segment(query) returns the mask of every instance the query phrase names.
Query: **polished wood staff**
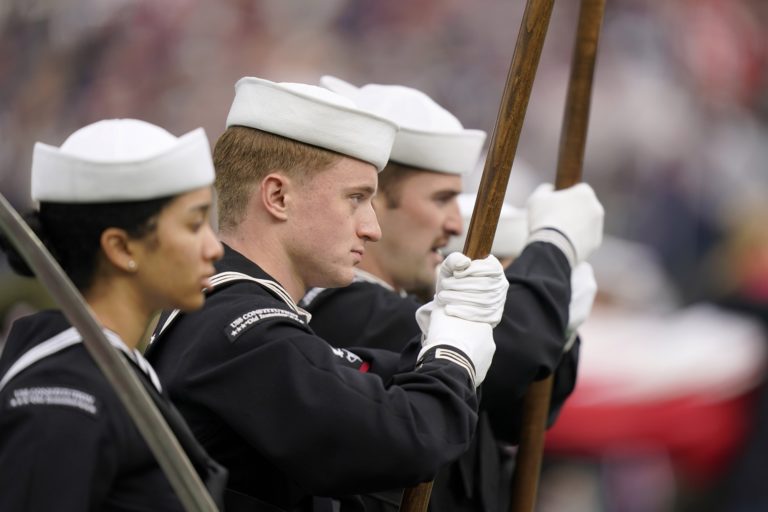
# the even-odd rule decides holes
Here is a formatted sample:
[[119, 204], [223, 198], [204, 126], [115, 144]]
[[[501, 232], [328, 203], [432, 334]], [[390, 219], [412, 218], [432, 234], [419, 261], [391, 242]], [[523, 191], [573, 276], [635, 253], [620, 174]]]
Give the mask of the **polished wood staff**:
[[163, 417], [123, 356], [109, 342], [77, 289], [42, 243], [3, 196], [0, 193], [0, 227], [59, 306], [67, 318], [80, 334], [84, 345], [124, 405], [163, 470], [185, 509], [189, 512], [214, 512], [218, 510], [206, 488]]
[[[562, 189], [577, 184], [581, 179], [591, 99], [591, 92], [599, 35], [603, 17], [605, 0], [582, 0], [573, 54], [558, 156], [555, 189]], [[532, 383], [524, 397], [520, 444], [517, 454], [512, 486], [511, 512], [533, 512], [538, 485], [546, 426], [554, 377], [551, 375], [545, 379]]]
[[[499, 112], [489, 148], [463, 252], [472, 259], [484, 258], [490, 253], [509, 177], [549, 22], [554, 0], [528, 0], [523, 16], [500, 105]], [[423, 512], [427, 510], [432, 487], [432, 481], [408, 488], [404, 492], [400, 506], [400, 512]]]

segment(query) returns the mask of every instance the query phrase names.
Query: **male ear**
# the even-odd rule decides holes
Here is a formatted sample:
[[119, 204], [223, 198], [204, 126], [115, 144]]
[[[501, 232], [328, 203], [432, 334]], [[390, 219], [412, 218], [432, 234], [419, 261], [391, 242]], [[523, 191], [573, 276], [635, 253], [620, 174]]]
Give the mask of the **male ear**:
[[134, 252], [129, 242], [130, 239], [126, 231], [119, 228], [111, 227], [104, 230], [100, 237], [100, 245], [106, 260], [115, 267], [119, 268], [126, 272], [132, 272], [136, 270], [137, 265]]
[[278, 172], [274, 172], [269, 174], [262, 180], [260, 190], [260, 198], [264, 207], [269, 214], [279, 220], [286, 220], [288, 216], [287, 212], [289, 200], [289, 194], [293, 185], [290, 179], [286, 176]]

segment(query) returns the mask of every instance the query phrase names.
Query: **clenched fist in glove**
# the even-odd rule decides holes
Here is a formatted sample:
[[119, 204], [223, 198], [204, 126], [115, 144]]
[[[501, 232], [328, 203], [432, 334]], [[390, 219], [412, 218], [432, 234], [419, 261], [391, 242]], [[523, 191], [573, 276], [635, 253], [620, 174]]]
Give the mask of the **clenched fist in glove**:
[[530, 196], [527, 203], [529, 235], [528, 242], [543, 241], [553, 243], [561, 249], [568, 259], [572, 267], [585, 260], [602, 243], [604, 210], [591, 187], [584, 182], [568, 188], [555, 191], [551, 184], [541, 184]]
[[[436, 357], [448, 359], [464, 367], [477, 387], [482, 383], [490, 365], [495, 349], [492, 331], [501, 319], [509, 285], [500, 262], [492, 255], [484, 259], [472, 260], [457, 251], [449, 255], [441, 264], [438, 274], [434, 299], [417, 310], [416, 319], [423, 333], [422, 348], [419, 354], [419, 360], [433, 348], [437, 348]], [[439, 347], [446, 347], [442, 352]], [[458, 353], [450, 348], [458, 349]]]

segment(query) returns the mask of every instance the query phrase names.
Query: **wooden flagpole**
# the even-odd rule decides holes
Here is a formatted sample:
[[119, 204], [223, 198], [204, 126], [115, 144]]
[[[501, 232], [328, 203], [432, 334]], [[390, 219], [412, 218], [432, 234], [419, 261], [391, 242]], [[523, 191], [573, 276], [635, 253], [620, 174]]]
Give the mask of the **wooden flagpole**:
[[[487, 257], [491, 249], [509, 177], [541, 53], [550, 19], [554, 0], [528, 0], [526, 5], [501, 101], [498, 114], [466, 239], [464, 253], [472, 259]], [[400, 512], [426, 512], [432, 487], [432, 481], [408, 488], [404, 491], [400, 506]]]
[[[605, 0], [582, 0], [574, 48], [559, 149], [555, 186], [556, 190], [566, 188], [579, 182], [581, 178], [589, 116], [592, 86], [599, 35], [603, 17]], [[532, 383], [524, 398], [522, 430], [512, 485], [511, 512], [533, 512], [538, 488], [546, 426], [554, 377], [550, 375], [545, 379]]]

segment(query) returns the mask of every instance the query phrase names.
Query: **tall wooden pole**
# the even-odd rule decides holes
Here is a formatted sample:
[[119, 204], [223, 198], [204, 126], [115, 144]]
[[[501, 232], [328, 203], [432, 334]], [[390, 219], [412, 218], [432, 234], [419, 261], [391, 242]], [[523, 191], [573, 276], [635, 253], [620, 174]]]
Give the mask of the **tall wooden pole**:
[[582, 0], [565, 108], [559, 149], [555, 189], [568, 188], [581, 180], [591, 102], [591, 94], [599, 37], [605, 6], [605, 0]]
[[493, 241], [520, 135], [536, 72], [552, 12], [554, 0], [528, 0], [523, 16], [515, 48], [502, 97], [495, 128], [493, 133], [464, 247], [464, 253], [471, 258], [483, 258], [489, 254]]
[[[603, 17], [605, 0], [582, 0], [574, 49], [560, 141], [555, 186], [556, 190], [566, 188], [579, 182], [581, 178], [589, 116], [592, 86], [599, 35]], [[530, 512], [534, 510], [540, 472], [546, 426], [553, 383], [553, 375], [531, 384], [524, 398], [521, 437], [512, 484], [511, 512]]]
[[[529, 99], [551, 15], [554, 0], [528, 0], [526, 5], [501, 101], [499, 112], [490, 144], [463, 252], [472, 259], [483, 258], [489, 254], [493, 241]], [[426, 512], [432, 487], [432, 481], [405, 489], [400, 506], [400, 512]]]

